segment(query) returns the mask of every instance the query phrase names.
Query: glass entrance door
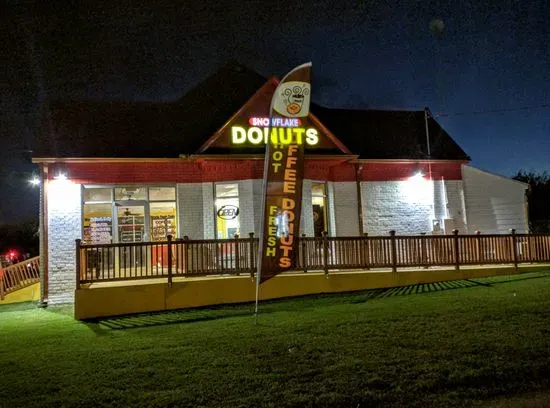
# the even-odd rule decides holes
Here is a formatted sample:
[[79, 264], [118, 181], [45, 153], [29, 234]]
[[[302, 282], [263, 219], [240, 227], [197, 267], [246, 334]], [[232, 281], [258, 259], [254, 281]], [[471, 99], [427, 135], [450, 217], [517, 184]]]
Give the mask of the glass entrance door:
[[[115, 203], [116, 213], [116, 238], [118, 243], [123, 244], [127, 244], [145, 242], [149, 241], [149, 209], [146, 202], [126, 201], [118, 201]], [[123, 245], [118, 250], [115, 257], [116, 269], [123, 276], [136, 276], [146, 273], [150, 268], [150, 256], [148, 257], [148, 247], [143, 246]]]
[[116, 204], [117, 224], [117, 241], [120, 243], [131, 243], [144, 242], [149, 240], [149, 235], [148, 208], [146, 204], [128, 203], [119, 202]]

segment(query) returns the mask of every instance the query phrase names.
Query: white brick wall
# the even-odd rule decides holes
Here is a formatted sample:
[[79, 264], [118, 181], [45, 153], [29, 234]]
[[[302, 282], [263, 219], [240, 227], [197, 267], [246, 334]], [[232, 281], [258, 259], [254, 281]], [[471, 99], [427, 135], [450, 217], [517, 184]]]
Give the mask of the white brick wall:
[[49, 291], [47, 300], [49, 305], [74, 302], [74, 293], [76, 286], [76, 262], [75, 239], [81, 238], [81, 188], [80, 184], [74, 184], [69, 181], [54, 180], [49, 182], [48, 191], [48, 257]]
[[463, 180], [448, 180], [444, 182], [446, 198], [447, 198], [447, 218], [452, 219], [452, 223], [453, 228], [448, 228], [451, 229], [444, 232], [448, 234], [452, 233], [452, 229], [458, 229], [460, 234], [468, 234], [468, 229], [466, 223], [466, 212], [464, 199]]
[[263, 186], [263, 179], [255, 179], [251, 182], [253, 182], [253, 196], [254, 218], [254, 229], [247, 232], [254, 232], [257, 237], [259, 234], [259, 221], [263, 215], [263, 206], [262, 208], [263, 201], [263, 193], [264, 195]]
[[363, 218], [365, 231], [372, 235], [387, 235], [393, 228], [399, 235], [426, 233], [430, 233], [432, 229], [432, 220], [434, 216], [433, 196], [434, 191], [432, 182], [424, 179], [418, 182], [404, 181], [378, 182], [361, 182], [361, 190], [363, 201]]
[[240, 215], [239, 213], [240, 223], [240, 233], [242, 238], [248, 237], [249, 232], [254, 232], [257, 228], [257, 221], [255, 217], [254, 188], [253, 180], [249, 179], [250, 180], [244, 180], [238, 181]]
[[329, 200], [329, 207], [333, 207], [334, 219], [333, 223], [334, 229], [332, 232], [334, 236], [357, 236], [360, 234], [359, 227], [358, 208], [357, 187], [356, 182], [335, 182], [330, 184], [333, 190], [333, 196], [331, 200]]
[[468, 226], [469, 233], [474, 233], [477, 229], [484, 234], [495, 233], [508, 234], [510, 229], [514, 228], [519, 233], [527, 233], [527, 223], [525, 211], [525, 196], [526, 184], [464, 165], [462, 169]]
[[329, 236], [337, 236], [336, 224], [335, 203], [336, 203], [335, 198], [335, 192], [334, 183], [330, 182], [327, 185], [327, 207], [328, 225], [328, 229], [327, 231]]
[[214, 187], [212, 182], [205, 182], [201, 184], [202, 190], [203, 218], [202, 216], [203, 223], [204, 239], [215, 239], [215, 224], [214, 191]]
[[308, 237], [312, 237], [314, 234], [314, 229], [312, 203], [312, 180], [303, 179], [302, 200], [301, 216], [300, 227], [300, 235], [305, 233]]
[[434, 210], [434, 219], [442, 220], [447, 218], [447, 202], [445, 186], [444, 182], [440, 180], [434, 180], [433, 183]]
[[204, 239], [204, 232], [203, 215], [204, 211], [203, 204], [203, 187], [202, 183], [182, 183], [177, 185], [178, 222], [179, 224], [179, 237], [182, 237], [186, 235], [191, 239]]

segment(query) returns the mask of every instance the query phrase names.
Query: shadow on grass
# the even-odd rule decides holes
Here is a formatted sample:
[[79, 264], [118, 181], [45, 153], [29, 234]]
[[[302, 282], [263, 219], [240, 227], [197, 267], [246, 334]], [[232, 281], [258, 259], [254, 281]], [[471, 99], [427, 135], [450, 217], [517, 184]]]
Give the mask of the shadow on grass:
[[208, 309], [193, 309], [169, 311], [145, 313], [134, 315], [88, 320], [85, 323], [89, 328], [98, 334], [103, 334], [104, 329], [116, 330], [157, 326], [164, 325], [201, 322], [215, 320], [232, 317], [247, 316], [251, 316], [254, 310], [250, 307], [245, 311], [246, 305], [234, 306], [223, 305], [218, 308], [209, 307]]
[[[498, 284], [508, 283], [536, 279], [546, 278], [550, 277], [550, 274], [547, 272], [534, 272], [530, 273], [515, 275], [508, 275], [483, 278], [476, 280], [469, 280], [481, 285], [492, 286]], [[482, 279], [482, 282], [478, 281]]]
[[[279, 312], [296, 312], [319, 307], [319, 301], [323, 300], [323, 306], [362, 303], [372, 300], [398, 296], [437, 292], [449, 290], [469, 288], [482, 285], [478, 282], [466, 280], [411, 285], [400, 287], [334, 294], [325, 294], [313, 295], [296, 298], [290, 298], [262, 301], [261, 315]], [[170, 311], [144, 313], [136, 315], [121, 316], [89, 320], [85, 322], [90, 329], [100, 335], [104, 335], [106, 330], [120, 330], [176, 324], [201, 322], [236, 317], [253, 316], [253, 305], [249, 303], [242, 304], [213, 306], [205, 308], [189, 309]], [[281, 307], [284, 301], [285, 306]]]

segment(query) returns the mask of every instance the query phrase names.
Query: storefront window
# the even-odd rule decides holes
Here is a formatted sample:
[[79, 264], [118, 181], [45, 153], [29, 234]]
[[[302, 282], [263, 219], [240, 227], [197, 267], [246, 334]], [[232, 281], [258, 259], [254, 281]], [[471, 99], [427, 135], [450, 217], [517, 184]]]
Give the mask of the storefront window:
[[119, 242], [165, 241], [169, 234], [176, 238], [177, 230], [176, 187], [152, 187], [142, 186], [120, 187], [101, 187], [85, 186], [83, 190], [83, 243], [98, 244]]
[[238, 184], [215, 184], [215, 191], [216, 231], [218, 239], [233, 238], [236, 234], [240, 234], [239, 199]]
[[314, 236], [322, 236], [323, 231], [328, 231], [327, 214], [326, 183], [312, 183], [312, 204], [314, 227]]
[[149, 201], [175, 201], [176, 197], [176, 189], [173, 187], [149, 187]]
[[147, 187], [137, 187], [133, 186], [131, 187], [118, 187], [114, 189], [115, 193], [115, 200], [121, 200], [125, 201], [130, 200], [147, 200]]
[[172, 235], [175, 239], [176, 235], [176, 202], [151, 202], [150, 205], [151, 229], [151, 241], [161, 241], [166, 240], [168, 235]]
[[108, 188], [85, 188], [83, 192], [84, 203], [83, 208], [83, 242], [91, 244], [103, 244], [112, 242], [112, 189]]
[[85, 203], [97, 202], [101, 202], [108, 203], [112, 202], [112, 188], [85, 188], [83, 193]]

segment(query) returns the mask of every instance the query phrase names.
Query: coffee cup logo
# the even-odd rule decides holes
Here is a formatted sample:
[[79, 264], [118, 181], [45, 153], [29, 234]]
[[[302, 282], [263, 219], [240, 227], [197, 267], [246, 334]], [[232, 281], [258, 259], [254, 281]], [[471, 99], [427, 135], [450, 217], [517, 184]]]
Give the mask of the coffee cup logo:
[[305, 82], [296, 81], [292, 81], [284, 84], [280, 90], [279, 88], [279, 93], [274, 101], [273, 109], [285, 117], [304, 117], [308, 115], [309, 107], [310, 84]]
[[291, 88], [293, 89], [288, 88], [284, 89], [283, 94], [286, 98], [287, 105], [286, 108], [287, 112], [291, 115], [296, 115], [301, 111], [305, 97], [305, 96], [309, 94], [309, 90], [305, 87], [295, 86]]

